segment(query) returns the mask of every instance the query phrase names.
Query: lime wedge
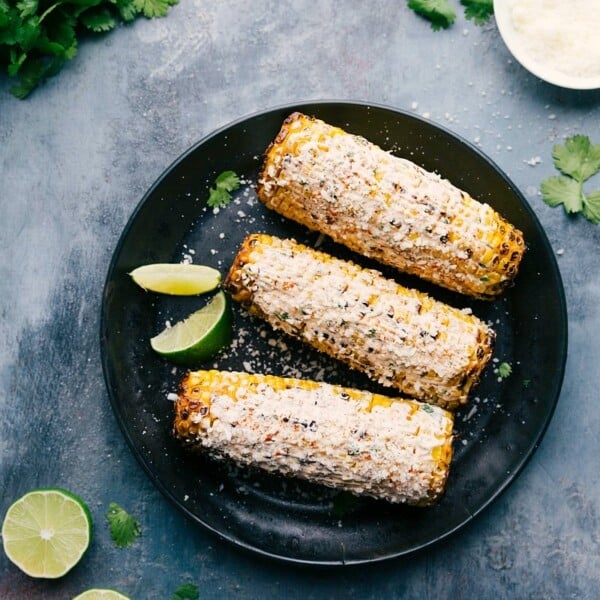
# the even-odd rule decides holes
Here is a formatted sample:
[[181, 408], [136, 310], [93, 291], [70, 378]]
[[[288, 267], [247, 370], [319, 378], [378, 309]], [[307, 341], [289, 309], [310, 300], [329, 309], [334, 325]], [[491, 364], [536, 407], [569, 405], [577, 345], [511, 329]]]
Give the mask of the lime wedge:
[[39, 489], [27, 493], [11, 505], [6, 513], [2, 528], [4, 550], [9, 559], [28, 575], [39, 578], [57, 578], [63, 576], [79, 562], [90, 543], [92, 522], [88, 507], [81, 499], [65, 490], [59, 489]]
[[232, 335], [232, 322], [230, 308], [224, 293], [220, 291], [211, 300], [208, 304], [185, 319], [166, 329], [150, 340], [151, 346], [156, 352], [174, 362], [187, 366], [191, 366], [207, 360], [231, 341]]
[[87, 590], [76, 596], [73, 600], [129, 600], [128, 597], [114, 590], [108, 589], [95, 588]]
[[219, 271], [211, 267], [201, 265], [177, 263], [173, 264], [167, 263], [157, 263], [141, 266], [133, 270], [130, 274], [135, 283], [146, 290], [156, 292], [173, 295], [197, 295], [213, 290], [219, 285], [221, 278]]

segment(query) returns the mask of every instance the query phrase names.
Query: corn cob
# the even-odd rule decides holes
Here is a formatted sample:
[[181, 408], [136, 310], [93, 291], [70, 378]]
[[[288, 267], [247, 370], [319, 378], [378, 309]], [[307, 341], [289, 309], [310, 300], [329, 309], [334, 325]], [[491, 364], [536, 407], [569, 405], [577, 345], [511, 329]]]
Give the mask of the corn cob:
[[490, 299], [501, 293], [515, 278], [524, 250], [523, 235], [488, 205], [475, 200], [449, 182], [405, 159], [396, 157], [364, 139], [300, 113], [295, 113], [286, 119], [277, 137], [267, 150], [264, 168], [259, 179], [258, 196], [267, 207], [314, 230], [327, 234], [334, 240], [361, 254], [455, 291], [482, 299]]
[[477, 381], [492, 352], [494, 332], [476, 317], [437, 301], [423, 293], [403, 287], [372, 269], [364, 269], [354, 263], [341, 260], [289, 240], [284, 240], [264, 234], [252, 234], [244, 240], [224, 283], [225, 288], [252, 313], [268, 321], [273, 327], [293, 336], [365, 373], [381, 384], [393, 387], [408, 395], [450, 409], [467, 402], [469, 390]]
[[259, 467], [267, 471], [309, 480], [342, 490], [395, 502], [423, 505], [431, 504], [439, 498], [445, 487], [452, 454], [453, 415], [445, 410], [412, 400], [398, 399], [334, 385], [290, 378], [213, 370], [190, 372], [183, 379], [175, 408], [174, 435], [188, 445], [199, 447], [214, 457], [230, 459], [240, 464]]

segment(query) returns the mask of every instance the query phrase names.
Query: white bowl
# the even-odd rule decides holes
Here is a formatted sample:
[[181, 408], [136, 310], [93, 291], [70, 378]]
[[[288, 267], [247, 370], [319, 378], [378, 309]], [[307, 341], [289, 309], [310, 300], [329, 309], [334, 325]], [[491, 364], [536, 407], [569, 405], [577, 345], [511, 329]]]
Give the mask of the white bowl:
[[568, 74], [557, 69], [550, 59], [546, 62], [538, 57], [534, 56], [524, 39], [522, 34], [515, 29], [511, 14], [511, 0], [494, 0], [494, 11], [496, 23], [502, 39], [513, 56], [521, 65], [533, 74], [549, 83], [565, 88], [583, 90], [600, 89], [600, 75], [588, 76], [578, 76]]

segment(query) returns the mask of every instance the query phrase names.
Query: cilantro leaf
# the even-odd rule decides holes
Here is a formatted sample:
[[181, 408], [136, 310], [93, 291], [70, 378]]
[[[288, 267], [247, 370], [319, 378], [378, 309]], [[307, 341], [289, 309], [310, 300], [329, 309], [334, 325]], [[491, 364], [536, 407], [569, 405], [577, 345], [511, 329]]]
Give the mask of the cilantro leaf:
[[432, 30], [446, 29], [451, 26], [454, 22], [456, 18], [456, 14], [454, 10], [447, 0], [408, 0], [408, 7], [421, 16], [430, 21]]
[[566, 212], [571, 213], [581, 212], [583, 206], [583, 202], [580, 184], [574, 180], [563, 176], [554, 176], [548, 178], [541, 183], [541, 190], [544, 201], [548, 204], [553, 207], [563, 204]]
[[575, 135], [566, 139], [564, 145], [554, 145], [552, 152], [554, 165], [563, 175], [546, 178], [541, 184], [542, 197], [547, 204], [553, 207], [563, 204], [566, 213], [582, 213], [584, 217], [594, 224], [600, 224], [600, 189], [586, 194], [583, 189], [583, 183], [600, 172], [600, 144], [592, 144], [588, 136], [582, 135]]
[[128, 22], [132, 21], [140, 14], [134, 3], [133, 0], [114, 0], [117, 9], [120, 16], [123, 21]]
[[221, 208], [227, 206], [231, 200], [231, 195], [227, 191], [222, 188], [211, 188], [207, 202], [207, 206], [214, 208]]
[[199, 593], [198, 586], [190, 583], [180, 585], [171, 598], [171, 600], [199, 600]]
[[119, 22], [129, 22], [142, 15], [148, 18], [164, 16], [177, 0], [0, 0], [0, 70], [12, 77], [18, 78], [18, 83], [9, 89], [17, 98], [24, 98], [46, 79], [58, 73], [67, 61], [75, 57], [80, 36], [87, 34], [103, 34], [115, 28]]
[[60, 57], [54, 57], [45, 61], [38, 59], [28, 59], [20, 70], [19, 75], [20, 82], [16, 85], [10, 88], [11, 93], [16, 97], [22, 99], [29, 95], [32, 90], [36, 88], [40, 81], [52, 75], [63, 66], [64, 60]]
[[75, 29], [76, 23], [76, 19], [64, 19], [59, 22], [48, 25], [47, 29], [36, 45], [37, 50], [41, 51], [46, 55], [59, 56], [67, 60], [73, 58], [77, 52], [77, 39]]
[[161, 17], [166, 15], [170, 6], [177, 4], [178, 0], [133, 0], [133, 2], [138, 11], [148, 18]]
[[39, 20], [35, 17], [31, 17], [21, 25], [15, 33], [14, 39], [16, 44], [26, 51], [30, 50], [34, 45], [41, 33]]
[[504, 379], [511, 375], [512, 371], [512, 367], [509, 363], [505, 362], [503, 362], [498, 365], [497, 369], [497, 373], [500, 378]]
[[478, 25], [482, 25], [487, 22], [494, 13], [493, 4], [493, 0], [461, 0], [461, 4], [465, 7], [465, 15], [467, 19], [471, 19]]
[[600, 144], [592, 145], [588, 136], [582, 135], [574, 135], [566, 140], [564, 145], [554, 145], [552, 153], [555, 167], [564, 174], [571, 177], [577, 181], [584, 182], [600, 170]]
[[38, 0], [22, 0], [16, 3], [17, 8], [20, 12], [21, 18], [25, 18], [29, 16], [35, 15], [38, 8]]
[[221, 173], [215, 180], [215, 187], [211, 188], [209, 192], [209, 197], [207, 201], [207, 205], [212, 208], [221, 208], [228, 205], [232, 198], [231, 193], [239, 188], [241, 183], [240, 179], [234, 171], [229, 170]]
[[239, 188], [240, 184], [240, 180], [234, 171], [229, 170], [223, 172], [216, 178], [215, 182], [217, 186], [224, 189], [229, 192], [234, 191]]
[[117, 547], [122, 548], [126, 547], [132, 544], [141, 533], [141, 527], [139, 522], [116, 503], [110, 502], [106, 517], [109, 524], [110, 535]]
[[583, 215], [591, 222], [595, 224], [600, 224], [600, 190], [597, 190], [586, 195], [583, 210]]
[[105, 9], [101, 9], [99, 10], [93, 10], [85, 11], [81, 16], [81, 23], [88, 29], [94, 32], [98, 33], [110, 31], [110, 30], [115, 28], [117, 24], [117, 20], [109, 10]]

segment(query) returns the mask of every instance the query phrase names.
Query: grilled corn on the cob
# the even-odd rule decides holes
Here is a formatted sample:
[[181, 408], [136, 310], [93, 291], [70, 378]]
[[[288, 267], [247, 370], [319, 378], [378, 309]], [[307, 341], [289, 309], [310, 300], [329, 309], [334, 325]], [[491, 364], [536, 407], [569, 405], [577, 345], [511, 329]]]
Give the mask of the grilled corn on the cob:
[[361, 254], [458, 292], [480, 298], [493, 298], [502, 292], [515, 278], [524, 249], [523, 235], [488, 205], [477, 201], [447, 181], [406, 159], [394, 156], [362, 138], [300, 113], [293, 113], [284, 123], [277, 137], [267, 150], [265, 164], [258, 184], [258, 196], [267, 207], [314, 230], [327, 234], [334, 240]]
[[423, 293], [405, 288], [382, 276], [379, 272], [344, 261], [289, 240], [284, 240], [264, 234], [252, 234], [245, 239], [224, 282], [225, 288], [252, 313], [267, 320], [273, 327], [289, 334], [365, 373], [383, 385], [395, 387], [404, 393], [450, 409], [467, 402], [469, 390], [477, 381], [491, 354], [495, 333], [476, 317], [437, 301]]
[[176, 406], [174, 435], [189, 445], [201, 448], [216, 458], [229, 458], [240, 464], [256, 466], [268, 471], [301, 478], [357, 494], [398, 502], [420, 505], [430, 504], [439, 498], [445, 488], [452, 452], [453, 415], [442, 409], [411, 400], [397, 399], [339, 386], [296, 379], [234, 372], [196, 371], [187, 374], [182, 383]]

